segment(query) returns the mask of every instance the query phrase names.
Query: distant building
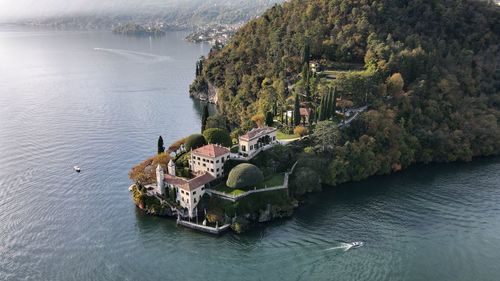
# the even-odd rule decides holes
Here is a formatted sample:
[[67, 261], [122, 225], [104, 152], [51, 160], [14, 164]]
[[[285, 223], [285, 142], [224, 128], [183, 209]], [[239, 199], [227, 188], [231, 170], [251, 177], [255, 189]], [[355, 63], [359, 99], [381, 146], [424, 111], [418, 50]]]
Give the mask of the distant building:
[[277, 129], [272, 127], [263, 127], [254, 129], [239, 137], [239, 153], [246, 157], [251, 156], [256, 153], [259, 152], [262, 147], [269, 144], [274, 143], [277, 141], [276, 137]]
[[313, 112], [310, 108], [306, 108], [302, 107], [300, 110], [301, 121], [303, 125], [309, 124], [310, 120], [311, 115], [312, 117]]
[[211, 174], [214, 178], [218, 178], [223, 176], [224, 169], [223, 171], [225, 161], [229, 159], [230, 153], [230, 149], [222, 146], [213, 144], [210, 144], [196, 149], [191, 152], [191, 157], [189, 162], [190, 168], [193, 174], [198, 175], [202, 174], [207, 173]]

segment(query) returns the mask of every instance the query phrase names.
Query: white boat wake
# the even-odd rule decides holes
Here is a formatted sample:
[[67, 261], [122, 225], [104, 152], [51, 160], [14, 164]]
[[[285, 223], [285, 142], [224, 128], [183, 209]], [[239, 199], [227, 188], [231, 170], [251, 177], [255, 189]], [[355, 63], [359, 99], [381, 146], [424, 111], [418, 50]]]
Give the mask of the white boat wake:
[[168, 56], [164, 56], [148, 53], [135, 51], [122, 49], [99, 48], [97, 48], [97, 47], [93, 50], [98, 51], [111, 53], [113, 54], [131, 58], [135, 59], [139, 58], [143, 58], [150, 59], [157, 61], [163, 61], [172, 59]]
[[347, 243], [341, 242], [340, 246], [332, 247], [325, 250], [325, 251], [329, 251], [333, 250], [342, 249], [344, 250], [344, 252], [349, 250], [352, 249], [358, 248], [363, 246], [364, 244], [365, 243], [361, 242], [355, 241], [357, 242], [353, 242]]

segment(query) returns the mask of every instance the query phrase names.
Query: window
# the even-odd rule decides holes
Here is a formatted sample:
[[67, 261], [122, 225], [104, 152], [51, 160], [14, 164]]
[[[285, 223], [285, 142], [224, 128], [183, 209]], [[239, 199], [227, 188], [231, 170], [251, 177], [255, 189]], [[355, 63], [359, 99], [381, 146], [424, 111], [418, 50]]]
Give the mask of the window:
[[203, 167], [206, 167], [206, 164], [204, 162]]
[[214, 163], [213, 159], [212, 161], [211, 159], [210, 163]]
[[194, 192], [191, 194], [195, 195], [196, 193], [196, 191], [192, 191]]
[[242, 144], [241, 149], [244, 153], [246, 150], [246, 146], [244, 145], [243, 146]]
[[231, 156], [227, 155], [227, 159], [229, 159], [229, 157]]
[[223, 159], [222, 157], [221, 162], [224, 163], [224, 158]]
[[217, 168], [216, 171], [219, 172], [219, 168]]
[[254, 149], [253, 148], [253, 145], [250, 145], [249, 151], [250, 150]]
[[217, 177], [221, 176], [219, 175], [221, 174], [217, 174]]
[[277, 140], [276, 139], [275, 135], [274, 137], [273, 135], [273, 141]]
[[204, 190], [205, 188], [206, 187], [202, 187], [201, 190]]
[[196, 198], [192, 199], [194, 200], [194, 203], [198, 203], [197, 202]]
[[207, 172], [211, 169], [207, 168]]
[[214, 169], [210, 169], [212, 173], [213, 171], [214, 173]]
[[219, 160], [216, 160], [216, 163], [219, 163]]

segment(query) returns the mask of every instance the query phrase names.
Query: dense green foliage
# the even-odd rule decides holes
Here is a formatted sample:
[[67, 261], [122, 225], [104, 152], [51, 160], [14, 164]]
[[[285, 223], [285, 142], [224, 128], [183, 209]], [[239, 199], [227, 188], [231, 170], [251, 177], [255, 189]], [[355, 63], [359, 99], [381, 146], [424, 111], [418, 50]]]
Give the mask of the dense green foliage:
[[211, 129], [206, 129], [203, 133], [203, 135], [206, 141], [211, 144], [217, 144], [226, 147], [231, 147], [232, 144], [232, 140], [229, 133], [226, 129], [214, 128], [209, 128]]
[[[384, 174], [399, 170], [417, 162], [471, 160], [473, 156], [491, 155], [500, 153], [500, 129], [498, 123], [500, 116], [500, 7], [486, 3], [468, 0], [423, 0], [413, 1], [391, 0], [370, 1], [364, 0], [293, 0], [274, 7], [242, 28], [225, 48], [211, 53], [204, 63], [204, 69], [201, 78], [218, 88], [219, 108], [231, 123], [246, 126], [251, 116], [273, 110], [273, 105], [278, 104], [278, 112], [294, 109], [294, 96], [299, 95], [302, 103], [310, 104], [317, 112], [322, 101], [329, 106], [326, 119], [333, 115], [331, 105], [336, 106], [344, 112], [351, 107], [358, 107], [369, 104], [370, 109], [341, 131], [333, 142], [328, 143], [328, 136], [306, 143], [308, 153], [301, 156], [300, 165], [321, 173], [323, 183], [334, 184], [351, 180], [358, 180], [374, 174]], [[308, 60], [319, 61], [332, 71], [320, 75], [312, 74], [308, 69]], [[335, 87], [339, 101], [333, 101], [329, 91]], [[321, 143], [327, 151], [311, 149]]]
[[242, 163], [233, 168], [230, 172], [226, 184], [227, 186], [233, 188], [244, 188], [251, 187], [263, 181], [264, 177], [262, 172], [257, 166], [247, 163]]
[[206, 130], [207, 120], [209, 116], [208, 105], [206, 105], [203, 107], [203, 111], [201, 121], [201, 133], [202, 133]]
[[192, 134], [185, 139], [185, 144], [184, 144], [186, 151], [190, 151], [191, 149], [195, 149], [207, 144], [207, 143], [203, 135], [199, 134]]
[[205, 129], [214, 128], [225, 129], [227, 130], [228, 129], [228, 125], [226, 119], [223, 115], [219, 114], [215, 114], [215, 115], [210, 116], [207, 118], [206, 127]]

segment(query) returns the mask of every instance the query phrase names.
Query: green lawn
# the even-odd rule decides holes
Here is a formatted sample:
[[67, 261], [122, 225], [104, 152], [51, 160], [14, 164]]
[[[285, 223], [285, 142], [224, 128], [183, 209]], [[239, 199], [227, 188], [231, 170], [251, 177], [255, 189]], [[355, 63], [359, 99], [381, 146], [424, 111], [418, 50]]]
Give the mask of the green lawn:
[[287, 140], [292, 139], [299, 138], [299, 136], [294, 134], [286, 134], [282, 132], [278, 131], [277, 134], [277, 139], [280, 140]]
[[214, 189], [217, 191], [232, 195], [236, 196], [237, 195], [241, 194], [245, 192], [244, 190], [236, 189], [231, 188], [226, 186], [224, 182], [215, 187]]
[[258, 190], [259, 189], [267, 187], [273, 187], [283, 185], [284, 181], [284, 173], [278, 173], [280, 174], [275, 174], [271, 177], [266, 179], [261, 183], [256, 186]]

